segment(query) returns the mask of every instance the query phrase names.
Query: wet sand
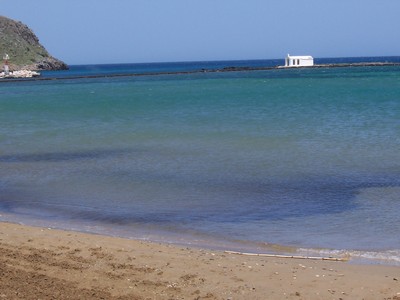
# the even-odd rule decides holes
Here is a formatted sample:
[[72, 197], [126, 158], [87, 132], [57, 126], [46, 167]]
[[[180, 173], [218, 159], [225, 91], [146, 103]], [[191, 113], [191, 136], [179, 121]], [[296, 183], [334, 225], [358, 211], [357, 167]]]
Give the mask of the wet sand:
[[25, 226], [7, 223], [0, 223], [0, 299], [233, 299], [383, 299], [400, 300], [400, 267], [369, 265], [355, 265], [343, 262], [320, 261], [299, 259], [246, 256], [236, 254], [155, 243], [51, 229]]

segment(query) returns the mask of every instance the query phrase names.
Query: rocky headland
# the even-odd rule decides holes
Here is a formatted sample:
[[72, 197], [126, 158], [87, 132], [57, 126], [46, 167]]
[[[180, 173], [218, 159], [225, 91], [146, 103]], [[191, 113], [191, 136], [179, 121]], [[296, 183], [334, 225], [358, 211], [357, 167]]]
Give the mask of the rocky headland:
[[51, 56], [48, 52], [40, 43], [38, 38], [30, 28], [21, 22], [13, 20], [3, 16], [0, 16], [0, 54], [2, 59], [4, 54], [8, 54], [10, 58], [9, 61], [9, 67], [10, 71], [15, 71], [26, 70], [30, 71], [51, 70], [63, 70], [68, 69], [68, 66], [63, 62]]

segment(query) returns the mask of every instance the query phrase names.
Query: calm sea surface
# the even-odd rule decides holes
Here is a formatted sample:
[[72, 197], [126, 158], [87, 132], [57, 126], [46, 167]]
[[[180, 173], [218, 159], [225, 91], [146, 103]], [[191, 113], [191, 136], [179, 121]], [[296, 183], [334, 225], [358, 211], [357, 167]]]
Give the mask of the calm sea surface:
[[[70, 79], [30, 82], [0, 82], [0, 221], [7, 221], [116, 235], [127, 237], [203, 246], [271, 252], [294, 252], [310, 255], [349, 255], [358, 260], [400, 264], [400, 66], [376, 67], [268, 70], [262, 71], [83, 79]], [[70, 71], [43, 73], [44, 77], [63, 77], [83, 75], [145, 73], [219, 68], [229, 66], [270, 66], [284, 63], [279, 61], [261, 61], [75, 66]], [[358, 61], [354, 59], [326, 59], [319, 62]], [[396, 58], [368, 58], [373, 61], [400, 61]]]

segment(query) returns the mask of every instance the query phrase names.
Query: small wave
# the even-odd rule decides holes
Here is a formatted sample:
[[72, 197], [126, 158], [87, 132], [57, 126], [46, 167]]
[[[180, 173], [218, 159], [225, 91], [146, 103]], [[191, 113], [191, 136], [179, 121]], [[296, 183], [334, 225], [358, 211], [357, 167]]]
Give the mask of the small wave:
[[387, 250], [381, 251], [372, 251], [352, 250], [314, 249], [310, 249], [300, 248], [296, 251], [301, 254], [314, 255], [324, 257], [349, 258], [350, 262], [359, 263], [376, 264], [393, 265], [400, 266], [400, 249]]

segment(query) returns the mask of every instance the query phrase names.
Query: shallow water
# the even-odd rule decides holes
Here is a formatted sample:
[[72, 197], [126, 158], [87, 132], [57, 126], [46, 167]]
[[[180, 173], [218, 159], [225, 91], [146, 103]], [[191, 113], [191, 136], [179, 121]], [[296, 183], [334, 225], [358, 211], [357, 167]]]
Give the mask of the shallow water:
[[166, 241], [205, 244], [210, 241], [256, 248], [265, 243], [290, 246], [306, 253], [334, 254], [351, 253], [356, 257], [379, 256], [392, 259], [391, 263], [400, 261], [400, 215], [400, 67], [364, 67], [357, 68], [280, 70], [203, 74], [47, 81], [43, 82], [9, 82], [0, 84], [0, 220], [14, 221]]

